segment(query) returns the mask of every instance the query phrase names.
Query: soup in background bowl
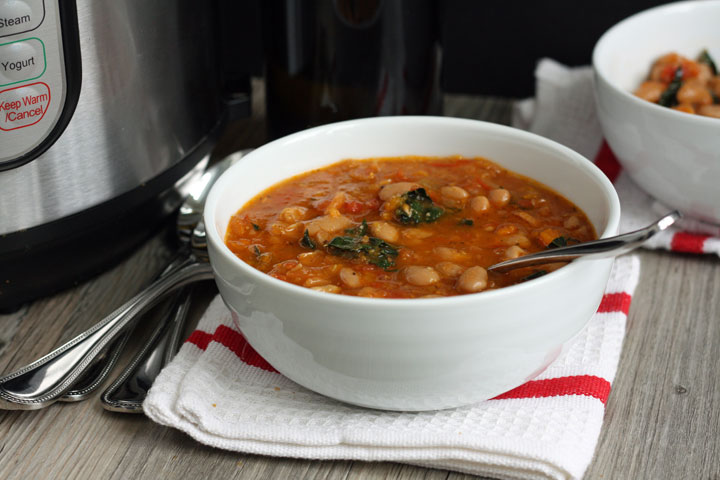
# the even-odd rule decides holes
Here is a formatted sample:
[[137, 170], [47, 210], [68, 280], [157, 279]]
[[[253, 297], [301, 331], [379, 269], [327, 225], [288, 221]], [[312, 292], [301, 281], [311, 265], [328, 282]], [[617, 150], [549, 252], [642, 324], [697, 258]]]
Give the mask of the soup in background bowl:
[[303, 387], [342, 401], [371, 408], [415, 411], [456, 407], [492, 398], [533, 378], [560, 354], [565, 344], [583, 328], [599, 306], [613, 259], [577, 260], [544, 276], [494, 290], [446, 297], [398, 299], [335, 295], [292, 284], [262, 272], [237, 257], [224, 242], [232, 216], [263, 191], [289, 178], [348, 159], [403, 157], [483, 157], [505, 168], [549, 187], [583, 211], [600, 238], [617, 234], [620, 211], [618, 198], [608, 179], [588, 160], [555, 142], [509, 127], [471, 120], [435, 117], [384, 117], [351, 121], [314, 128], [279, 139], [254, 151], [228, 170], [213, 187], [204, 209], [210, 258], [220, 292], [247, 341], [277, 370]]
[[618, 23], [602, 35], [593, 51], [594, 86], [598, 117], [606, 140], [622, 165], [633, 180], [645, 191], [669, 208], [680, 210], [685, 214], [705, 221], [720, 224], [720, 189], [717, 185], [720, 178], [720, 119], [711, 116], [693, 115], [656, 104], [634, 95], [639, 86], [646, 80], [654, 62], [671, 51], [691, 59], [697, 58], [700, 52], [707, 51], [711, 58], [720, 59], [720, 0], [704, 0], [667, 4], [638, 13]]

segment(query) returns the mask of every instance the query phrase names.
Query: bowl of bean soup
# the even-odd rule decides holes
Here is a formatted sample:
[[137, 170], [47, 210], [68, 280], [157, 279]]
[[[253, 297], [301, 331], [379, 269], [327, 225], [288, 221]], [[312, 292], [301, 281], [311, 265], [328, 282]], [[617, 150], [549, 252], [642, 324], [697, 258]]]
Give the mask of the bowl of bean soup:
[[711, 223], [720, 223], [720, 190], [717, 186], [720, 176], [720, 77], [717, 63], [720, 58], [720, 0], [704, 0], [673, 3], [653, 8], [629, 17], [608, 30], [597, 42], [593, 54], [596, 105], [601, 126], [607, 142], [631, 178], [644, 190], [666, 206]]
[[466, 119], [403, 116], [354, 120], [314, 128], [279, 139], [254, 151], [228, 170], [215, 184], [206, 204], [205, 217], [210, 257], [219, 289], [244, 337], [274, 368], [302, 386], [341, 401], [372, 408], [413, 411], [451, 408], [491, 398], [519, 385], [539, 374], [586, 324], [598, 306], [613, 260], [580, 260], [500, 274], [485, 270], [492, 264], [532, 252], [616, 234], [619, 220], [619, 203], [612, 185], [592, 163], [569, 149], [541, 137], [508, 127]]

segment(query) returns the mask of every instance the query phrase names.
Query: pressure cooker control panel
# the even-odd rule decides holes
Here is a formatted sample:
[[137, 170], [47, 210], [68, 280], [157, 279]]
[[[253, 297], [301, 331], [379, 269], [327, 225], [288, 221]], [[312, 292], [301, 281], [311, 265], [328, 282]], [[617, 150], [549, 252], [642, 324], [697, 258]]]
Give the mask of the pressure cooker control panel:
[[0, 0], [0, 170], [6, 169], [41, 145], [53, 131], [63, 110], [67, 88], [65, 70], [65, 61], [58, 0]]

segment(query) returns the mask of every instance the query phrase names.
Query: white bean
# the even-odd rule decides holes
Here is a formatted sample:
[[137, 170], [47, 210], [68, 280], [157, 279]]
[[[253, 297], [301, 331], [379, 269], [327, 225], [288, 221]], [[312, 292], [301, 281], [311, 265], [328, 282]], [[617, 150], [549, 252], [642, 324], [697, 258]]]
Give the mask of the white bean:
[[448, 261], [457, 261], [465, 259], [468, 257], [467, 253], [454, 248], [446, 247], [440, 246], [442, 247], [435, 247], [432, 251], [436, 254], [442, 259]]
[[336, 285], [329, 284], [327, 285], [326, 285], [311, 287], [312, 290], [324, 292], [329, 293], [341, 293], [341, 290], [342, 291], [340, 287]]
[[440, 189], [441, 195], [450, 199], [453, 200], [459, 201], [467, 199], [469, 195], [467, 191], [460, 187], [456, 186], [445, 186]]
[[396, 182], [398, 183], [393, 183], [383, 186], [379, 192], [378, 195], [381, 200], [386, 201], [395, 196], [404, 194], [404, 193], [420, 188], [419, 184], [412, 182]]
[[321, 216], [307, 222], [306, 226], [310, 235], [315, 235], [321, 230], [328, 233], [332, 233], [346, 229], [352, 224], [351, 220], [344, 216]]
[[526, 253], [524, 249], [516, 245], [514, 245], [505, 250], [505, 254], [506, 258], [511, 259], [517, 258], [524, 255]]
[[511, 246], [516, 245], [523, 248], [530, 248], [531, 243], [527, 236], [520, 234], [514, 234], [503, 237], [499, 239], [499, 243], [504, 245]]
[[399, 231], [396, 227], [389, 223], [385, 222], [381, 222], [377, 221], [370, 224], [370, 230], [372, 234], [376, 237], [391, 243], [397, 241], [399, 237]]
[[280, 218], [287, 223], [295, 223], [306, 218], [308, 210], [307, 208], [299, 206], [291, 206], [283, 209], [280, 214]]
[[460, 276], [463, 272], [463, 267], [457, 264], [450, 262], [441, 262], [435, 265], [435, 269], [442, 275], [446, 277], [453, 278]]
[[470, 208], [476, 213], [482, 213], [487, 211], [490, 207], [490, 202], [486, 196], [478, 196], [472, 198], [470, 202]]
[[500, 207], [504, 206], [508, 204], [511, 198], [511, 193], [506, 189], [501, 188], [497, 189], [489, 190], [488, 195], [489, 201], [495, 206]]
[[439, 275], [432, 267], [420, 266], [410, 266], [405, 268], [405, 278], [408, 283], [418, 286], [428, 286], [437, 283], [440, 279]]
[[341, 281], [346, 285], [351, 288], [359, 288], [362, 282], [360, 276], [353, 269], [346, 267], [340, 270], [339, 275]]
[[488, 277], [487, 271], [483, 267], [475, 266], [466, 270], [460, 277], [457, 283], [457, 288], [462, 291], [468, 293], [473, 293], [482, 291], [487, 287]]

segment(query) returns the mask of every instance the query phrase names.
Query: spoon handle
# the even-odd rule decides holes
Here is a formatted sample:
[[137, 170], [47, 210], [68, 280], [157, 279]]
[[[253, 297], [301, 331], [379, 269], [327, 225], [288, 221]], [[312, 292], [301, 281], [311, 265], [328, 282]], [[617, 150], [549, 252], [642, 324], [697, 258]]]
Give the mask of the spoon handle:
[[517, 268], [533, 266], [557, 262], [567, 262], [580, 257], [601, 258], [614, 257], [636, 249], [653, 236], [676, 222], [681, 216], [680, 212], [674, 211], [647, 227], [628, 233], [612, 237], [586, 242], [580, 244], [556, 248], [535, 253], [498, 263], [489, 267], [487, 270], [499, 273], [506, 273]]
[[58, 400], [89, 367], [93, 366], [93, 360], [101, 352], [144, 312], [155, 305], [169, 292], [191, 283], [212, 278], [212, 270], [208, 262], [198, 261], [193, 255], [176, 270], [158, 279], [93, 327], [47, 355], [15, 372], [0, 379], [0, 409], [15, 410], [29, 410], [42, 408]]
[[182, 289], [173, 296], [169, 310], [162, 315], [163, 320], [155, 329], [143, 347], [113, 383], [101, 394], [100, 399], [102, 405], [106, 410], [125, 413], [142, 413], [142, 405], [152, 384], [162, 368], [170, 362], [178, 349], [190, 305], [193, 287], [189, 286]]

